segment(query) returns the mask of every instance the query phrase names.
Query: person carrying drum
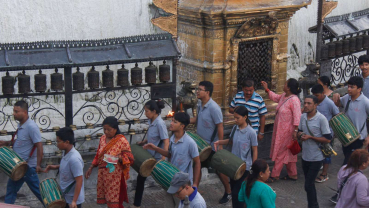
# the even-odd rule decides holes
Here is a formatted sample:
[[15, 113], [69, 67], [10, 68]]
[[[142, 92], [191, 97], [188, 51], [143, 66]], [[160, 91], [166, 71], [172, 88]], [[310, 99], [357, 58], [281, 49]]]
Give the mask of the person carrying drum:
[[[147, 133], [147, 137], [144, 141], [137, 143], [142, 146], [147, 143], [151, 143], [160, 148], [162, 148], [166, 151], [168, 151], [169, 143], [169, 138], [167, 128], [165, 123], [160, 116], [161, 110], [165, 107], [163, 101], [150, 100], [145, 104], [144, 108], [146, 117], [149, 119], [149, 127]], [[144, 190], [144, 186], [146, 178], [138, 174], [137, 179], [137, 183], [134, 201], [133, 205], [140, 208]], [[165, 159], [165, 157], [160, 155], [161, 154], [152, 150], [147, 150], [157, 161], [161, 159]]]
[[[328, 121], [332, 119], [331, 118], [339, 113], [339, 110], [332, 100], [328, 98], [329, 97], [324, 94], [324, 89], [322, 85], [318, 84], [318, 85], [313, 86], [311, 90], [311, 91], [315, 97], [316, 96], [318, 100], [318, 104], [317, 109], [320, 113], [324, 115]], [[331, 157], [326, 157], [323, 161], [323, 168], [322, 172], [319, 177], [317, 177], [315, 181], [319, 183], [327, 181], [329, 179], [328, 174], [328, 169], [329, 165], [331, 162]], [[333, 137], [333, 132], [331, 126], [330, 128], [331, 133], [332, 139]], [[331, 145], [333, 141], [334, 140], [332, 140]]]
[[318, 203], [316, 190], [315, 185], [315, 180], [320, 170], [324, 157], [319, 145], [329, 143], [331, 140], [331, 133], [328, 121], [324, 115], [317, 111], [318, 101], [317, 97], [313, 95], [308, 95], [304, 101], [304, 113], [301, 117], [298, 129], [300, 130], [297, 135], [298, 139], [302, 141], [302, 168], [304, 173], [305, 179], [305, 190], [307, 194], [308, 206], [312, 208], [319, 207]]
[[[171, 163], [181, 171], [189, 174], [189, 177], [194, 187], [198, 187], [200, 179], [200, 175], [201, 167], [197, 145], [194, 140], [185, 133], [185, 129], [190, 122], [190, 118], [188, 114], [183, 112], [177, 112], [174, 116], [170, 125], [170, 129], [169, 130], [173, 132], [173, 134], [170, 139], [169, 149], [165, 150], [161, 148], [156, 146], [152, 143], [147, 144], [142, 148], [155, 151], [168, 158]], [[179, 203], [179, 199], [174, 197], [170, 194], [166, 193], [165, 198], [165, 208], [171, 208], [178, 207]]]
[[[28, 103], [22, 100], [16, 102], [13, 109], [13, 115], [15, 120], [19, 121], [18, 128], [13, 137], [11, 141], [0, 141], [0, 146], [13, 146], [13, 150], [22, 158], [27, 162], [29, 167], [24, 177], [17, 181], [9, 179], [7, 185], [7, 189], [5, 199], [5, 203], [10, 204], [14, 204], [17, 196], [17, 192], [19, 191], [25, 181], [29, 188], [40, 201], [43, 204], [39, 189], [39, 179], [37, 173], [42, 172], [41, 165], [42, 160], [43, 156], [43, 146], [41, 142], [41, 135], [40, 130], [36, 123], [29, 118], [28, 111]], [[17, 139], [15, 140], [13, 139], [16, 135]]]
[[251, 127], [250, 122], [248, 119], [249, 112], [245, 106], [237, 106], [234, 111], [234, 116], [236, 125], [233, 128], [231, 134], [230, 139], [223, 140], [217, 141], [214, 144], [215, 149], [217, 152], [219, 145], [225, 145], [232, 144], [232, 153], [241, 159], [246, 163], [246, 170], [244, 174], [240, 179], [236, 180], [230, 179], [230, 183], [232, 195], [232, 208], [244, 208], [244, 202], [238, 201], [238, 194], [241, 188], [242, 183], [248, 175], [252, 164], [257, 159], [258, 155], [258, 141], [256, 133], [252, 126]]
[[167, 193], [172, 194], [176, 197], [180, 199], [181, 201], [179, 205], [179, 208], [183, 208], [185, 207], [184, 202], [186, 196], [188, 196], [189, 200], [189, 208], [207, 208], [206, 203], [204, 199], [201, 195], [197, 190], [197, 187], [193, 187], [191, 186], [191, 182], [189, 179], [189, 174], [187, 173], [179, 172], [174, 175], [174, 176], [171, 181], [169, 189], [168, 188]]
[[65, 127], [56, 132], [56, 138], [57, 146], [60, 150], [64, 150], [63, 156], [61, 160], [60, 165], [49, 165], [45, 168], [44, 172], [46, 173], [50, 170], [55, 170], [59, 169], [60, 176], [60, 180], [59, 184], [62, 191], [67, 204], [65, 208], [81, 208], [85, 198], [84, 190], [83, 173], [84, 162], [80, 154], [74, 147], [75, 140], [74, 137], [74, 133], [72, 129], [68, 127]]
[[[206, 81], [201, 81], [196, 91], [199, 102], [197, 108], [197, 117], [191, 118], [191, 124], [196, 124], [197, 132], [198, 135], [203, 138], [206, 142], [212, 146], [212, 151], [210, 155], [207, 160], [201, 162], [201, 167], [209, 168], [211, 159], [215, 153], [214, 148], [214, 142], [219, 140], [223, 140], [223, 129], [223, 116], [220, 108], [218, 104], [211, 98], [213, 91], [213, 83]], [[216, 172], [221, 181], [224, 187], [225, 191], [224, 195], [219, 201], [220, 204], [228, 203], [231, 199], [231, 189], [229, 183], [228, 177], [223, 174]], [[221, 149], [222, 145], [218, 148]]]
[[256, 131], [257, 135], [259, 141], [263, 139], [264, 137], [265, 120], [265, 116], [267, 113], [267, 109], [264, 102], [262, 97], [257, 93], [255, 91], [255, 82], [251, 79], [245, 79], [242, 85], [242, 91], [238, 92], [232, 101], [229, 107], [229, 113], [233, 114], [236, 107], [239, 106], [245, 106], [249, 112], [248, 119], [250, 120], [252, 128]]

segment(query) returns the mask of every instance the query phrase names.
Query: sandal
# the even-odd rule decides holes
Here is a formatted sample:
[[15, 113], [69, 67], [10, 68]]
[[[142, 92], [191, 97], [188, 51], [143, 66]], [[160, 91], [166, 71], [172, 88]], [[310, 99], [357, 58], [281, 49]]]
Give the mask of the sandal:
[[270, 177], [264, 182], [269, 183], [273, 183], [278, 180], [278, 179], [271, 177]]
[[285, 176], [280, 179], [285, 180], [297, 181], [297, 179], [293, 178], [291, 178], [291, 177], [287, 175], [288, 176]]
[[320, 174], [320, 176], [315, 179], [315, 182], [320, 183], [327, 181], [329, 178], [327, 174], [323, 175], [324, 174]]

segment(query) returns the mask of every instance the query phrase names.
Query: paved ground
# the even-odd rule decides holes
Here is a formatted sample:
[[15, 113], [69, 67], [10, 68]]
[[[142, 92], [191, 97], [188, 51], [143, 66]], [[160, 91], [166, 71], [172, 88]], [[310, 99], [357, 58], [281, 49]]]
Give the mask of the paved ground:
[[[306, 194], [304, 190], [304, 184], [303, 173], [301, 167], [300, 159], [299, 158], [298, 167], [299, 178], [297, 182], [289, 181], [280, 181], [270, 184], [277, 194], [276, 204], [278, 208], [303, 208], [307, 207]], [[339, 169], [343, 159], [340, 149], [337, 145], [336, 150], [338, 150], [339, 155], [332, 159], [333, 163], [330, 167], [329, 172], [329, 180], [320, 184], [316, 184], [319, 202], [321, 208], [332, 208], [335, 206], [327, 200], [335, 193], [336, 185], [336, 175]], [[219, 205], [218, 202], [219, 198], [223, 195], [223, 188], [220, 182], [217, 178], [215, 174], [208, 174], [208, 176], [200, 186], [200, 190], [204, 192], [203, 195], [209, 207], [213, 208], [231, 207], [231, 203], [224, 205]], [[163, 197], [164, 193], [162, 189], [155, 184], [156, 183], [152, 181], [146, 184], [148, 186], [145, 190], [144, 200], [143, 198], [142, 208], [163, 208]], [[37, 208], [41, 207], [39, 203], [32, 194], [25, 196], [19, 196], [16, 204], [30, 206], [33, 208]], [[107, 207], [96, 205], [96, 190], [92, 189], [86, 189], [86, 202], [83, 207], [94, 208]], [[134, 192], [133, 187], [129, 187], [129, 194], [130, 202], [133, 201]], [[369, 177], [369, 171], [367, 170], [363, 172]], [[284, 169], [281, 175], [285, 175], [286, 171]], [[125, 204], [125, 207], [132, 207], [128, 204]], [[0, 198], [0, 202], [3, 202], [3, 198]]]

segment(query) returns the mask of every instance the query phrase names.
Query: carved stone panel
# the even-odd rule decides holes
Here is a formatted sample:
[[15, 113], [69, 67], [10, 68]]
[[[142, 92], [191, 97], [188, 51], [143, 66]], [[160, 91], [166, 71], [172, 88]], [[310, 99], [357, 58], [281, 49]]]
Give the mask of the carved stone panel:
[[237, 38], [244, 38], [255, 37], [260, 36], [271, 35], [275, 33], [278, 26], [278, 20], [275, 16], [275, 12], [270, 12], [268, 16], [264, 17], [258, 17], [252, 18], [246, 21], [237, 32], [235, 36]]

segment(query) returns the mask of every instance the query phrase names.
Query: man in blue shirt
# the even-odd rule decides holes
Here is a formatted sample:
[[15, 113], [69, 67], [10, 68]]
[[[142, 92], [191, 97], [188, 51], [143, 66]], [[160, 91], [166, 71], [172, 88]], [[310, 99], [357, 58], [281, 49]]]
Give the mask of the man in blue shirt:
[[15, 103], [13, 110], [13, 115], [15, 120], [19, 121], [18, 128], [16, 134], [17, 139], [10, 141], [0, 141], [0, 146], [8, 146], [12, 145], [15, 152], [23, 159], [27, 162], [29, 167], [24, 177], [17, 181], [13, 181], [9, 178], [7, 185], [7, 192], [5, 198], [5, 203], [10, 204], [14, 204], [17, 196], [17, 192], [19, 191], [25, 181], [29, 188], [42, 203], [42, 201], [39, 189], [39, 179], [37, 173], [42, 172], [41, 166], [41, 162], [43, 157], [43, 147], [41, 141], [41, 134], [39, 129], [35, 122], [29, 118], [28, 113], [28, 104], [22, 100]]
[[358, 60], [359, 66], [362, 72], [361, 77], [363, 78], [364, 84], [362, 91], [364, 95], [368, 98], [369, 98], [369, 55], [361, 55]]

